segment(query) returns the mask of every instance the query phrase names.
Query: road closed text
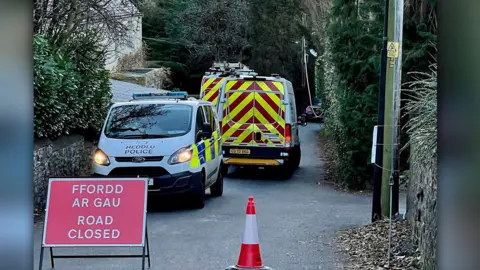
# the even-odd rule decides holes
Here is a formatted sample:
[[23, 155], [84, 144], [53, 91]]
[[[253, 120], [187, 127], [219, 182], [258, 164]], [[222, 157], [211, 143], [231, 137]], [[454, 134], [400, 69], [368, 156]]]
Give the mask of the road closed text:
[[80, 229], [70, 229], [68, 232], [68, 237], [71, 239], [93, 239], [91, 238], [98, 239], [116, 239], [120, 237], [120, 231], [117, 229], [88, 229], [84, 230]]
[[[103, 208], [112, 207], [116, 208], [120, 207], [121, 199], [119, 196], [124, 191], [124, 187], [119, 184], [115, 185], [107, 184], [83, 184], [78, 185], [72, 185], [72, 194], [83, 195], [81, 194], [99, 195], [108, 194], [114, 196], [104, 197], [105, 196], [92, 198], [82, 197], [83, 198], [75, 197], [71, 208], [80, 207], [89, 208], [87, 207]], [[114, 239], [119, 238], [121, 234], [119, 229], [112, 228], [114, 225], [114, 219], [112, 215], [100, 216], [88, 215], [90, 216], [79, 215], [77, 218], [77, 228], [73, 228], [68, 231], [68, 238], [73, 239]], [[103, 227], [101, 229], [97, 227]]]
[[[98, 239], [108, 239], [110, 238], [115, 239], [120, 237], [120, 230], [108, 228], [109, 229], [70, 229], [68, 232], [68, 237], [71, 239], [89, 239], [93, 238]], [[103, 225], [112, 225], [114, 222], [114, 218], [111, 216], [78, 216], [77, 220], [77, 224], [80, 228], [84, 226]]]

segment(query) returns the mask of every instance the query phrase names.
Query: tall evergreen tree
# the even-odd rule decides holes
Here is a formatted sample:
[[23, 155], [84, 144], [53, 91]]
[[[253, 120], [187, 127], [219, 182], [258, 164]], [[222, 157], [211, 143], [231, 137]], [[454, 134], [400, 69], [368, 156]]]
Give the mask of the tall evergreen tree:
[[302, 33], [299, 26], [301, 21], [301, 4], [300, 0], [249, 0], [249, 10], [248, 37], [250, 45], [246, 62], [261, 74], [266, 74], [277, 73], [291, 80], [295, 83], [300, 81], [301, 71], [301, 37]]

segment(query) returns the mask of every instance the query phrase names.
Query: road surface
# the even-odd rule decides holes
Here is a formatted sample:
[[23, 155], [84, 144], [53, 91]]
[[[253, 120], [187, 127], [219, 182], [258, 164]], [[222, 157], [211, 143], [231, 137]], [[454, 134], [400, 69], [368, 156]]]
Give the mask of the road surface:
[[[264, 264], [276, 270], [321, 269], [331, 270], [338, 268], [339, 256], [329, 242], [337, 230], [368, 223], [370, 218], [371, 204], [370, 197], [339, 192], [326, 185], [318, 184], [323, 174], [322, 163], [317, 154], [317, 137], [321, 125], [311, 123], [300, 130], [302, 145], [302, 160], [299, 168], [290, 180], [277, 180], [273, 171], [248, 171], [231, 169], [229, 177], [225, 179], [224, 194], [221, 198], [208, 198], [205, 208], [200, 210], [189, 210], [177, 200], [166, 199], [156, 203], [160, 205], [148, 213], [148, 227], [152, 265], [151, 269], [186, 270], [221, 270], [237, 262], [245, 218], [245, 209], [248, 195], [255, 197], [261, 251]], [[141, 269], [141, 259], [137, 258], [118, 259], [55, 259], [55, 270], [97, 269]], [[57, 248], [54, 252], [58, 254], [124, 254], [131, 253], [142, 254], [139, 248]], [[35, 224], [35, 247], [34, 260], [38, 270], [42, 224]], [[51, 269], [48, 248], [45, 253], [44, 269]]]

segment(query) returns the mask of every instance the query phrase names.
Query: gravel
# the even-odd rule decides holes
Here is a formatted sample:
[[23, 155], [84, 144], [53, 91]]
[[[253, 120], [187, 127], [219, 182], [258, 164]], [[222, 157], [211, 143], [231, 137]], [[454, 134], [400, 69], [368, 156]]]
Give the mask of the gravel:
[[363, 269], [368, 270], [391, 269], [405, 269], [409, 270], [416, 269], [421, 269], [420, 264], [420, 255], [416, 246], [413, 242], [411, 229], [407, 220], [392, 221], [392, 250], [390, 266], [388, 266], [388, 246], [389, 224], [388, 220], [385, 221], [380, 221], [364, 226], [346, 229], [339, 231], [334, 240], [340, 252], [347, 256], [347, 262], [343, 269]]

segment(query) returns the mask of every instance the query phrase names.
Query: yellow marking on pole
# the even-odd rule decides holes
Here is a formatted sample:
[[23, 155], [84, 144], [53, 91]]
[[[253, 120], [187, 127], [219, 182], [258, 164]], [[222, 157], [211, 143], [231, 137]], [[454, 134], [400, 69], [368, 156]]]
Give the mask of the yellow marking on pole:
[[388, 42], [387, 47], [387, 57], [392, 58], [398, 58], [399, 54], [399, 43], [397, 42]]

